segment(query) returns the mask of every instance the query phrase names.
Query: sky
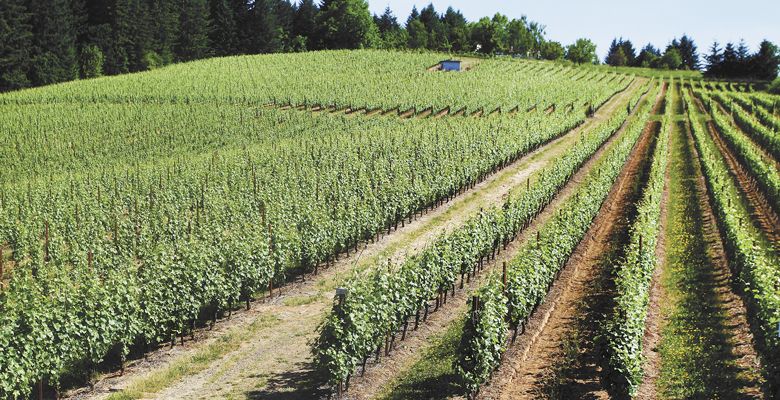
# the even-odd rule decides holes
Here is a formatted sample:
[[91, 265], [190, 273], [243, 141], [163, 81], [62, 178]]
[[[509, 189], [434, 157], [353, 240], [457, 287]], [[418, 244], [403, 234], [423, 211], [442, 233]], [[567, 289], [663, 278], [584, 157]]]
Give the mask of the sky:
[[573, 0], [543, 1], [455, 0], [368, 0], [371, 11], [380, 15], [388, 5], [397, 16], [400, 23], [404, 23], [414, 5], [420, 9], [432, 3], [438, 12], [444, 12], [448, 6], [460, 9], [470, 22], [500, 12], [510, 18], [518, 18], [523, 15], [546, 26], [547, 38], [567, 45], [584, 36], [596, 42], [598, 55], [603, 59], [613, 38], [621, 36], [631, 40], [637, 50], [649, 42], [663, 50], [672, 39], [686, 34], [694, 39], [701, 53], [706, 53], [714, 40], [722, 44], [730, 41], [736, 43], [743, 38], [752, 51], [756, 50], [761, 40], [766, 39], [780, 45], [780, 0], [744, 0], [734, 1], [712, 0], [654, 0], [650, 1], [606, 0], [577, 1]]

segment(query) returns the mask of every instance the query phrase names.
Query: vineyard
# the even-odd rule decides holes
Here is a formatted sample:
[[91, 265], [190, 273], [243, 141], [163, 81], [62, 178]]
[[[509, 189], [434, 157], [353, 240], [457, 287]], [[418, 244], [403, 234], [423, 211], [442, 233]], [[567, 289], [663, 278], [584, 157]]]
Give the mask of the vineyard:
[[646, 78], [612, 71], [521, 59], [469, 59], [465, 72], [439, 72], [435, 67], [446, 54], [357, 50], [213, 58], [140, 73], [78, 81], [0, 94], [0, 375], [0, 398], [146, 399], [151, 398], [501, 398], [780, 398], [780, 97], [762, 92], [759, 85], [680, 78]]

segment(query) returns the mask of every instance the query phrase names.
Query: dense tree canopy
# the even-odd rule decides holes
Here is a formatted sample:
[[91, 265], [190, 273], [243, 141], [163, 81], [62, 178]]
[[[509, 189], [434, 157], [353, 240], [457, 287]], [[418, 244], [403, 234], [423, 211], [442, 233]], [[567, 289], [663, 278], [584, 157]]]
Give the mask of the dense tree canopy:
[[712, 77], [768, 80], [777, 78], [780, 65], [780, 51], [779, 47], [766, 39], [760, 43], [758, 51], [752, 55], [743, 40], [736, 46], [732, 43], [728, 43], [721, 49], [720, 44], [716, 42], [712, 44], [706, 57], [707, 68], [705, 74]]
[[30, 55], [29, 50], [32, 43], [32, 27], [30, 23], [30, 15], [24, 4], [24, 0], [2, 0], [0, 4], [0, 91], [12, 90], [28, 86], [30, 82], [28, 76], [30, 61]]
[[[205, 57], [278, 52], [357, 48], [414, 49], [461, 53], [474, 52], [553, 60], [566, 59], [576, 63], [597, 63], [595, 43], [583, 38], [568, 46], [547, 39], [545, 26], [524, 16], [513, 19], [499, 13], [470, 23], [459, 10], [449, 7], [441, 13], [431, 4], [419, 9], [415, 7], [405, 19], [400, 19], [388, 8], [380, 15], [370, 15], [367, 0], [0, 0], [0, 92], [76, 79], [148, 70], [172, 63], [200, 59]], [[621, 38], [613, 40], [605, 60], [608, 65], [680, 69], [698, 69], [702, 67], [696, 45], [688, 35], [669, 42], [663, 52], [649, 43], [638, 52], [630, 40]], [[751, 55], [746, 43], [728, 44], [722, 49], [716, 44], [704, 58], [708, 76], [743, 77], [770, 80], [777, 76], [778, 48], [766, 40], [755, 54]]]
[[566, 52], [566, 59], [575, 63], [581, 64], [586, 63], [598, 63], [598, 58], [596, 54], [596, 45], [591, 40], [584, 38], [580, 38], [575, 43], [568, 46]]

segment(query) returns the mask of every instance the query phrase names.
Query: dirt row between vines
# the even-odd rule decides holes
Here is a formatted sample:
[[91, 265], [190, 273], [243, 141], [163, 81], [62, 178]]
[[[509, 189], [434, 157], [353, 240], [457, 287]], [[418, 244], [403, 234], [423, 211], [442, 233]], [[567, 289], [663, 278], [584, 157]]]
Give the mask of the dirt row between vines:
[[430, 343], [432, 338], [440, 335], [466, 313], [468, 306], [467, 300], [475, 290], [483, 284], [493, 270], [497, 271], [503, 263], [511, 260], [528, 240], [533, 240], [537, 230], [549, 220], [565, 201], [571, 197], [597, 162], [625, 131], [625, 125], [610, 138], [594, 154], [575, 174], [559, 193], [515, 240], [491, 262], [487, 264], [481, 274], [464, 290], [457, 292], [455, 297], [435, 315], [424, 328], [410, 334], [407, 338], [391, 356], [380, 360], [380, 364], [373, 368], [369, 367], [364, 375], [354, 378], [349, 391], [346, 395], [346, 399], [363, 400], [372, 399], [382, 392], [402, 373], [410, 368], [419, 358], [424, 353], [423, 349]]
[[[318, 323], [330, 308], [330, 294], [320, 315], [311, 317], [305, 328], [287, 335], [274, 336], [267, 340], [261, 340], [246, 344], [235, 359], [229, 360], [227, 366], [219, 365], [184, 380], [160, 394], [157, 398], [197, 398], [201, 399], [230, 396], [264, 399], [305, 399], [323, 397], [327, 395], [316, 376], [311, 362], [308, 343], [315, 337], [315, 326], [311, 322]], [[414, 349], [427, 342], [428, 338], [444, 329], [459, 314], [453, 306], [464, 304], [468, 290], [461, 290], [415, 331], [408, 333], [406, 340], [397, 344], [397, 350], [389, 357], [383, 357], [378, 368], [368, 368], [368, 372], [362, 377], [353, 378], [348, 398], [371, 398], [386, 380], [390, 379], [408, 363]], [[483, 199], [469, 203], [473, 205], [442, 222], [445, 226], [428, 229], [403, 249], [409, 252], [415, 252], [433, 240], [445, 229], [450, 230], [458, 226], [482, 208], [500, 204], [509, 192], [525, 187], [528, 178], [546, 166], [552, 164], [568, 145], [574, 143], [582, 128], [571, 132], [550, 147], [528, 156], [530, 165], [517, 171], [504, 180], [500, 188], [483, 193]], [[296, 351], [295, 357], [278, 357], [279, 348], [290, 348]], [[399, 262], [406, 256], [403, 252], [396, 252], [394, 261]], [[627, 92], [619, 97], [618, 101], [623, 101], [633, 92]], [[611, 104], [604, 112], [613, 112], [618, 105]], [[477, 287], [478, 282], [472, 281], [470, 287]]]
[[[300, 374], [310, 370], [309, 341], [326, 312], [330, 309], [333, 291], [337, 285], [353, 273], [390, 258], [399, 260], [407, 253], [422, 248], [441, 232], [457, 226], [483, 207], [500, 204], [512, 188], [524, 184], [529, 177], [550, 163], [584, 130], [612, 115], [620, 104], [632, 95], [640, 86], [640, 80], [635, 80], [627, 89], [617, 94], [582, 125], [521, 158], [450, 201], [405, 224], [376, 242], [361, 245], [361, 250], [339, 260], [332, 267], [320, 271], [319, 276], [308, 275], [305, 281], [292, 283], [284, 287], [272, 298], [254, 302], [251, 310], [235, 312], [229, 320], [220, 321], [213, 330], [200, 330], [196, 332], [197, 341], [188, 341], [186, 345], [160, 349], [148, 354], [145, 358], [128, 364], [124, 375], [113, 374], [104, 376], [97, 382], [94, 389], [80, 389], [67, 394], [72, 398], [104, 398], [115, 391], [142, 389], [148, 386], [148, 382], [166, 374], [175, 373], [172, 369], [183, 368], [187, 371], [182, 379], [175, 379], [173, 385], [165, 384], [155, 388], [161, 398], [180, 398], [199, 395], [223, 397], [219, 393], [243, 381], [251, 381], [253, 386], [273, 386], [272, 377], [287, 380], [289, 386], [300, 386]], [[187, 359], [201, 357], [205, 348], [251, 332], [250, 337], [214, 360], [208, 362], [208, 366], [190, 371], [185, 364]], [[252, 365], [254, 369], [264, 371], [248, 378], [244, 365]]]
[[[607, 312], [612, 294], [609, 265], [621, 248], [629, 226], [631, 214], [635, 211], [634, 204], [641, 193], [642, 176], [650, 162], [654, 140], [659, 126], [659, 122], [648, 122], [643, 132], [590, 228], [566, 265], [544, 301], [529, 319], [524, 333], [505, 355], [492, 380], [479, 395], [480, 399], [561, 398], [609, 398], [608, 394], [601, 384], [597, 350], [593, 339], [598, 335], [599, 324]], [[663, 98], [660, 92], [655, 101], [656, 106]]]

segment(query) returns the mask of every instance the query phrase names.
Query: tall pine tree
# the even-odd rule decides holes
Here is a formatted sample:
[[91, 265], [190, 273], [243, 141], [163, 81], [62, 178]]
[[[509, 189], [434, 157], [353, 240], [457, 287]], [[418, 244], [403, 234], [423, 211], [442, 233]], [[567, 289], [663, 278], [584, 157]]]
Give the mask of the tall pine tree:
[[76, 39], [77, 33], [76, 20], [70, 0], [30, 0], [28, 4], [28, 9], [32, 15], [32, 29], [33, 35], [31, 77], [34, 84], [42, 85], [72, 80], [78, 78], [77, 45]]
[[222, 56], [237, 54], [239, 50], [238, 43], [236, 20], [234, 10], [230, 5], [227, 0], [210, 0], [211, 29], [210, 30], [210, 40], [212, 44], [212, 49], [215, 55]]
[[28, 78], [30, 50], [32, 42], [32, 27], [29, 22], [30, 16], [23, 0], [1, 0], [0, 5], [0, 91], [13, 90], [29, 86], [30, 82]]
[[317, 17], [319, 9], [314, 0], [302, 0], [295, 9], [294, 13], [291, 36], [293, 42], [296, 43], [295, 50], [312, 50], [316, 49]]
[[388, 6], [381, 16], [375, 16], [374, 19], [378, 29], [382, 43], [382, 48], [389, 49], [398, 49], [406, 47], [407, 38], [406, 31], [402, 29], [396, 17]]
[[209, 17], [208, 6], [205, 0], [183, 0], [181, 7], [179, 36], [174, 49], [177, 59], [181, 61], [189, 61], [204, 58], [210, 55], [211, 51], [208, 34], [209, 30]]
[[678, 48], [680, 52], [683, 64], [682, 64], [684, 69], [695, 70], [699, 69], [699, 56], [697, 51], [697, 47], [692, 39], [687, 36], [688, 35], [683, 35], [680, 40]]

